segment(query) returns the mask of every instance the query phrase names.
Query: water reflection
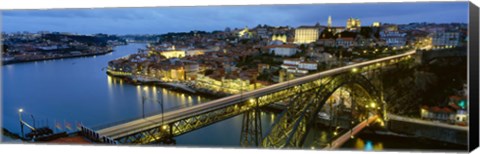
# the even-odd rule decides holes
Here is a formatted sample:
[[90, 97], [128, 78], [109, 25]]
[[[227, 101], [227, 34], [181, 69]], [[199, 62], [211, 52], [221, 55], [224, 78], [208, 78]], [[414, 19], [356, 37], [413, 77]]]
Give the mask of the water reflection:
[[382, 142], [378, 142], [374, 143], [373, 141], [369, 140], [365, 140], [365, 141], [360, 138], [356, 138], [355, 141], [355, 149], [360, 150], [370, 151], [374, 150], [376, 151], [383, 150], [383, 144]]

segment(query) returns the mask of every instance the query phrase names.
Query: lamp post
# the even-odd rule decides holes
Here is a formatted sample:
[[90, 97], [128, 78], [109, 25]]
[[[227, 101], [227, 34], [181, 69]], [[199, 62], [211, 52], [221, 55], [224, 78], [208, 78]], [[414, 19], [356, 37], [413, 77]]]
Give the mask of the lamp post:
[[21, 107], [18, 111], [19, 116], [19, 120], [21, 129], [22, 138], [24, 138], [24, 133], [22, 116], [23, 109]]
[[[142, 118], [145, 118], [145, 106], [144, 108], [146, 97], [144, 96], [143, 95], [141, 92], [142, 98]], [[147, 87], [146, 87], [144, 88], [143, 88], [146, 93], [147, 91]]]
[[[161, 106], [161, 110], [162, 118], [161, 117], [162, 120], [161, 125], [163, 128], [164, 122], [164, 108], [163, 97], [162, 96], [164, 95], [161, 95], [160, 101], [159, 101]], [[157, 93], [159, 93], [160, 94], [158, 90]]]
[[145, 96], [142, 96], [142, 118], [145, 118], [145, 113], [144, 115], [145, 111], [144, 105], [145, 103], [145, 98], [146, 100]]

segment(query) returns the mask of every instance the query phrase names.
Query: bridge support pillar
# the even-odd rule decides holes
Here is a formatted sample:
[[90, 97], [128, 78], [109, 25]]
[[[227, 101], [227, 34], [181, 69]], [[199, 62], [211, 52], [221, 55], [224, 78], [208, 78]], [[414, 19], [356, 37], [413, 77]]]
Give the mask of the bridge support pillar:
[[260, 111], [258, 107], [258, 99], [256, 99], [256, 108], [248, 112], [244, 113], [242, 126], [241, 139], [240, 143], [242, 147], [258, 147], [260, 144], [262, 140], [262, 129], [260, 115]]

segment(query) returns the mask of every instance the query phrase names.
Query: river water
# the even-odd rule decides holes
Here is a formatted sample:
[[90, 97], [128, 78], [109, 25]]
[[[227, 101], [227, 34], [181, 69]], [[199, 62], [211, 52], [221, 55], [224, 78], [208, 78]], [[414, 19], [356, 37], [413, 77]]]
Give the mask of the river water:
[[[2, 127], [20, 135], [20, 130], [18, 109], [23, 108], [22, 119], [32, 125], [34, 120], [37, 127], [48, 126], [58, 131], [65, 131], [72, 132], [76, 130], [76, 123], [82, 123], [87, 126], [96, 127], [133, 119], [141, 118], [143, 114], [150, 115], [161, 113], [161, 107], [157, 100], [163, 99], [166, 111], [190, 106], [211, 100], [201, 96], [184, 94], [159, 87], [147, 86], [138, 86], [125, 83], [118, 79], [110, 77], [104, 72], [108, 61], [134, 53], [140, 48], [145, 48], [145, 44], [130, 44], [116, 47], [112, 53], [100, 56], [52, 60], [6, 65], [2, 67]], [[242, 114], [180, 136], [175, 138], [178, 146], [227, 147], [239, 147], [242, 124]], [[343, 147], [344, 149], [359, 150], [384, 150], [384, 148], [408, 148], [401, 145], [417, 139], [402, 139], [402, 144], [398, 144], [399, 137], [391, 137], [377, 138], [366, 135], [360, 135], [357, 139], [347, 142]], [[261, 112], [263, 134], [266, 135], [278, 114], [270, 112]], [[142, 112], [142, 99], [143, 95], [148, 99], [144, 105], [145, 113]], [[326, 132], [318, 129], [315, 136], [325, 136]], [[424, 150], [426, 146], [410, 145]], [[433, 148], [427, 145], [427, 149]]]

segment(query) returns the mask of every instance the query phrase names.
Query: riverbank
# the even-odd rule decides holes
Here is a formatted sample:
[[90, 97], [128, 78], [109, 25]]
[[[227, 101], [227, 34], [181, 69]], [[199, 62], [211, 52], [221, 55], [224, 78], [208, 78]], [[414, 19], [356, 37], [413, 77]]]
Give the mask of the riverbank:
[[23, 63], [39, 61], [49, 60], [60, 59], [78, 58], [79, 57], [88, 57], [100, 55], [104, 55], [112, 52], [115, 51], [111, 49], [102, 52], [90, 53], [83, 54], [69, 55], [64, 55], [55, 57], [41, 58], [34, 59], [22, 60], [16, 60], [2, 61], [2, 65], [14, 64], [19, 63]]
[[391, 150], [406, 151], [416, 151], [420, 150], [425, 151], [434, 151], [436, 152], [441, 151], [445, 151], [456, 152], [461, 151], [465, 152], [468, 146], [432, 140], [424, 138], [417, 137], [400, 134], [388, 132], [380, 131], [373, 131], [366, 129], [357, 135], [355, 138], [348, 141], [339, 148], [345, 150], [350, 150], [375, 151]]
[[197, 86], [192, 86], [193, 84], [192, 83], [182, 82], [166, 82], [158, 80], [148, 79], [137, 78], [133, 79], [129, 76], [123, 75], [114, 74], [106, 70], [106, 74], [112, 77], [121, 79], [127, 83], [135, 85], [148, 85], [157, 86], [168, 89], [170, 90], [188, 94], [193, 94], [202, 96], [210, 98], [219, 98], [227, 96], [229, 96], [232, 94], [219, 93], [196, 87]]

